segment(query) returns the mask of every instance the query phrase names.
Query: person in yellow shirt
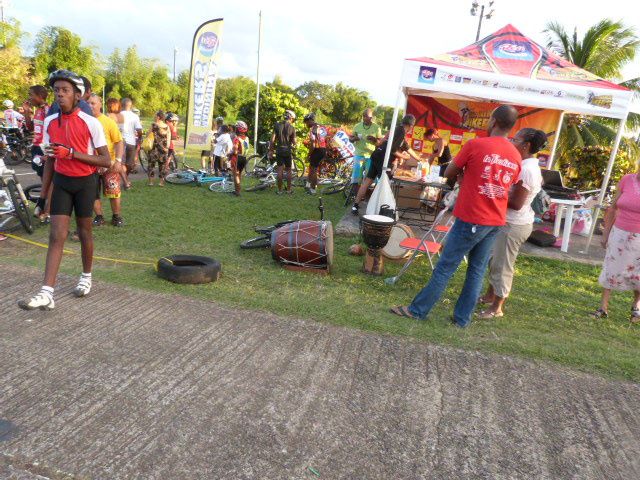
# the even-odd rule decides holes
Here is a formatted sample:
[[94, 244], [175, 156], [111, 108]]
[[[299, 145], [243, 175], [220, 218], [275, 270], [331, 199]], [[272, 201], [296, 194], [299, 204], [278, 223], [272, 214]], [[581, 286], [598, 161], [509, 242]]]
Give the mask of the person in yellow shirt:
[[94, 206], [95, 216], [93, 223], [94, 226], [100, 226], [105, 224], [100, 196], [100, 184], [102, 187], [104, 196], [110, 199], [112, 214], [111, 225], [118, 227], [125, 225], [121, 214], [121, 188], [120, 184], [121, 174], [123, 170], [122, 163], [122, 157], [124, 153], [124, 142], [120, 131], [115, 121], [106, 115], [102, 113], [102, 100], [100, 96], [92, 94], [88, 102], [91, 107], [93, 114], [101, 124], [104, 131], [108, 149], [112, 162], [112, 166], [107, 169], [101, 169], [100, 175], [101, 179], [98, 185]]

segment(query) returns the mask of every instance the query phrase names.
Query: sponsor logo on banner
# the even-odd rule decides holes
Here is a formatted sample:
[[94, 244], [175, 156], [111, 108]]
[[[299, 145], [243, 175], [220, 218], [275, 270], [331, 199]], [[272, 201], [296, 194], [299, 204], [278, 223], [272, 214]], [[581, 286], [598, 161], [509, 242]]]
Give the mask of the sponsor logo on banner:
[[497, 58], [515, 60], [520, 60], [533, 61], [534, 57], [529, 43], [515, 40], [504, 40], [495, 43], [493, 48], [494, 56]]
[[599, 107], [609, 109], [611, 108], [613, 101], [613, 95], [602, 95], [598, 96], [593, 92], [588, 92], [587, 99], [587, 103]]
[[425, 66], [420, 66], [418, 78], [418, 82], [423, 83], [433, 84], [434, 83], [437, 70], [436, 68]]
[[218, 37], [215, 33], [211, 32], [205, 32], [200, 35], [197, 42], [200, 54], [206, 57], [212, 57], [216, 52], [219, 44]]

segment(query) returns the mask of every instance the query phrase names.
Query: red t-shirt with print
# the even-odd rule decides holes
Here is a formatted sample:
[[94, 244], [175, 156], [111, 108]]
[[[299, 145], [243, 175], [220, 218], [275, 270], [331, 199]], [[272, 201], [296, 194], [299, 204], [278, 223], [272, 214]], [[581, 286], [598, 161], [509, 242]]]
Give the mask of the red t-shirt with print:
[[[100, 147], [106, 146], [106, 142], [103, 127], [97, 119], [76, 108], [71, 114], [55, 114], [47, 116], [44, 123], [44, 136], [43, 143], [48, 144], [56, 143], [73, 148], [76, 152], [93, 155], [95, 150]], [[56, 158], [54, 166], [55, 172], [72, 177], [79, 177], [91, 175], [97, 171], [96, 167], [75, 159], [63, 158]]]
[[503, 226], [506, 222], [506, 212], [510, 187], [517, 181], [521, 167], [521, 155], [515, 147], [507, 138], [501, 137], [474, 138], [466, 143], [454, 160], [455, 165], [464, 170], [464, 174], [453, 214], [457, 218], [469, 223], [487, 226]]

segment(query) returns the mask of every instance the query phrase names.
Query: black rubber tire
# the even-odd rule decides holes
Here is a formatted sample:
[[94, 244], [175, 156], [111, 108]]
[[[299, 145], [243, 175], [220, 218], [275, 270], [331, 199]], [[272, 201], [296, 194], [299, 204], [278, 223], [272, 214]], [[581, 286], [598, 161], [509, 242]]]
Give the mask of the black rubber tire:
[[249, 249], [270, 248], [271, 246], [271, 235], [262, 235], [257, 237], [241, 242], [240, 247], [242, 249]]
[[269, 165], [263, 159], [264, 155], [254, 154], [249, 157], [246, 164], [245, 169], [245, 173], [252, 175], [256, 167], [261, 167], [265, 168]]
[[36, 184], [28, 187], [24, 189], [24, 193], [27, 198], [30, 202], [36, 203], [40, 198], [42, 186], [41, 184]]
[[214, 282], [220, 277], [221, 269], [221, 265], [219, 261], [208, 257], [189, 255], [174, 255], [160, 258], [157, 263], [157, 273], [159, 277], [174, 283], [185, 284], [198, 284]]
[[31, 219], [31, 214], [27, 205], [23, 201], [19, 193], [14, 179], [10, 178], [7, 182], [7, 188], [9, 192], [11, 200], [14, 206], [16, 215], [26, 232], [32, 235], [34, 228]]
[[245, 190], [246, 192], [250, 192], [261, 191], [266, 189], [269, 188], [270, 184], [268, 183], [259, 183], [251, 187], [246, 188]]
[[350, 185], [348, 181], [345, 180], [338, 183], [331, 184], [324, 187], [319, 191], [323, 195], [330, 195], [344, 191], [345, 189], [346, 188]]
[[138, 161], [140, 165], [144, 172], [148, 172], [148, 153], [143, 149], [141, 147], [138, 153]]

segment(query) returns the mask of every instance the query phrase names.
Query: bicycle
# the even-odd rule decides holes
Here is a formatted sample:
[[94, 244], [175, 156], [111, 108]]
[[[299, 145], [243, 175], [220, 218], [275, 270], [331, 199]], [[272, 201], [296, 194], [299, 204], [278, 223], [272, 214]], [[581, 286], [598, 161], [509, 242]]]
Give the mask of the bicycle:
[[[276, 167], [276, 163], [273, 158], [269, 158], [269, 152], [270, 142], [261, 141], [257, 143], [265, 152], [261, 154], [255, 154], [249, 157], [245, 169], [246, 174], [250, 176], [261, 176], [267, 168], [271, 166]], [[305, 163], [296, 156], [292, 156], [292, 176], [297, 177], [304, 175], [305, 169]]]
[[[240, 244], [240, 249], [246, 249], [271, 248], [271, 239], [273, 231], [281, 227], [291, 223], [297, 222], [299, 220], [288, 220], [286, 221], [280, 222], [270, 226], [264, 227], [254, 227], [255, 232], [260, 233], [260, 235], [242, 242]], [[324, 205], [321, 197], [320, 196], [318, 208], [320, 212], [320, 221], [324, 220]]]
[[[4, 230], [13, 218], [17, 218], [24, 229], [29, 234], [33, 233], [34, 229], [29, 209], [29, 204], [18, 178], [13, 170], [7, 169], [0, 159], [0, 190], [5, 198], [4, 204], [0, 204], [0, 217], [4, 216], [8, 217], [0, 221], [0, 230]], [[6, 196], [5, 190], [8, 191], [8, 199]]]
[[6, 165], [14, 166], [19, 164], [22, 162], [31, 163], [32, 158], [31, 153], [32, 135], [19, 136], [19, 128], [12, 128], [1, 125], [0, 130], [1, 130], [0, 137], [6, 139], [6, 143], [3, 143], [0, 158], [3, 158]]
[[179, 185], [195, 184], [197, 187], [205, 183], [210, 183], [209, 190], [213, 192], [230, 192], [234, 191], [234, 184], [232, 179], [228, 176], [213, 176], [209, 174], [204, 170], [195, 170], [183, 162], [183, 170], [170, 173], [164, 179], [169, 183]]
[[246, 192], [251, 192], [260, 191], [264, 190], [273, 186], [277, 183], [277, 176], [275, 170], [275, 164], [269, 166], [263, 171], [261, 171], [260, 178], [258, 179], [258, 183], [252, 186], [245, 189]]

